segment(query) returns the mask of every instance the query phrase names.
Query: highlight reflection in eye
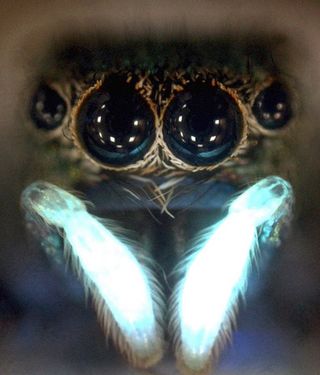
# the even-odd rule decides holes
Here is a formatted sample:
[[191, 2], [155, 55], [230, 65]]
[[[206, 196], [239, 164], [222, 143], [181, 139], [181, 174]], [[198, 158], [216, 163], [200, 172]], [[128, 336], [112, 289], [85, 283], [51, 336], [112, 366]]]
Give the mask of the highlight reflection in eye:
[[32, 98], [30, 107], [30, 116], [36, 127], [40, 129], [49, 131], [53, 130], [62, 125], [65, 116], [67, 111], [67, 106], [65, 101], [59, 93], [55, 89], [51, 87], [47, 84], [41, 84], [37, 89]]
[[277, 81], [274, 81], [268, 86], [262, 89], [258, 94], [254, 102], [253, 107], [253, 112], [259, 124], [265, 128], [271, 130], [275, 130], [286, 126], [292, 117], [292, 110], [291, 99], [288, 90], [284, 85]]

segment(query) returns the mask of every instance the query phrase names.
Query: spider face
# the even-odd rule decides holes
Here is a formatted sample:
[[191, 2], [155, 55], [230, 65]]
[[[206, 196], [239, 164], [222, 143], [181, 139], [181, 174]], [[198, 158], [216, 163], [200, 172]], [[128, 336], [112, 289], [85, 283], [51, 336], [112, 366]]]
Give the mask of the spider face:
[[[179, 368], [186, 374], [205, 374], [210, 366], [211, 353], [218, 353], [229, 334], [239, 295], [244, 292], [251, 259], [255, 258], [257, 227], [263, 241], [279, 242], [279, 230], [289, 215], [293, 197], [290, 185], [279, 177], [269, 177], [252, 187], [232, 202], [225, 218], [220, 220], [231, 195], [245, 184], [282, 170], [282, 161], [288, 158], [286, 142], [294, 110], [289, 84], [276, 70], [254, 60], [255, 70], [248, 68], [242, 53], [234, 67], [219, 59], [226, 54], [207, 42], [200, 49], [198, 43], [187, 47], [178, 43], [164, 45], [157, 43], [127, 48], [111, 46], [78, 52], [82, 61], [73, 50], [61, 53], [58, 62], [42, 79], [31, 100], [29, 118], [37, 136], [42, 140], [51, 175], [55, 174], [63, 184], [72, 187], [84, 182], [88, 192], [93, 191], [93, 202], [99, 215], [106, 217], [105, 227], [89, 212], [79, 199], [55, 185], [37, 182], [29, 186], [22, 195], [23, 207], [28, 211], [31, 227], [39, 225], [39, 216], [46, 225], [63, 229], [71, 260], [93, 295], [98, 315], [107, 335], [112, 337], [132, 365], [145, 368], [157, 363], [163, 355], [165, 331], [173, 342]], [[181, 233], [188, 215], [173, 215], [171, 211], [187, 208], [189, 199], [173, 200], [189, 193], [197, 195], [194, 201], [200, 208], [200, 195], [208, 186], [213, 196], [200, 209], [213, 209], [215, 223], [210, 222], [209, 230], [200, 236], [197, 226], [192, 223], [190, 233]], [[146, 204], [145, 208], [167, 213], [174, 222], [170, 223], [173, 240], [167, 251], [161, 244], [155, 244], [155, 252], [149, 251], [149, 240], [156, 232], [156, 242], [161, 239], [160, 229], [149, 223], [143, 208], [132, 212], [128, 196]], [[149, 270], [144, 257], [158, 260], [170, 259], [163, 272], [171, 272], [194, 238], [198, 241], [190, 261], [181, 261], [181, 272], [172, 283], [172, 291], [160, 292], [162, 287]], [[137, 244], [126, 243], [126, 234], [121, 233], [109, 219], [117, 218], [117, 209], [110, 213], [113, 200], [112, 183], [121, 200], [115, 200], [115, 205], [122, 204], [133, 229], [142, 235]], [[40, 224], [37, 235], [44, 238], [46, 249], [55, 253], [56, 236]], [[205, 297], [208, 285], [215, 288], [215, 300]], [[164, 326], [163, 314], [170, 314], [169, 328]], [[193, 205], [190, 210], [194, 220], [196, 209]], [[132, 181], [142, 184], [135, 190]], [[136, 285], [137, 299], [131, 288]]]
[[[160, 63], [154, 63], [148, 69], [139, 60], [126, 65], [109, 56], [109, 64], [100, 56], [101, 63], [80, 68], [66, 59], [63, 73], [58, 69], [36, 89], [31, 104], [30, 115], [33, 125], [39, 129], [45, 139], [59, 143], [64, 155], [85, 170], [83, 175], [93, 173], [100, 176], [108, 176], [108, 172], [133, 173], [137, 175], [162, 175], [175, 171], [179, 174], [216, 171], [223, 174], [235, 172], [250, 160], [249, 172], [256, 163], [270, 138], [277, 144], [275, 135], [283, 133], [292, 118], [292, 96], [284, 79], [263, 67], [256, 68], [258, 73], [249, 71], [243, 67], [237, 70], [214, 62], [206, 55], [207, 65], [199, 62], [203, 57], [192, 58], [197, 62], [191, 62], [187, 51], [176, 64], [170, 65], [172, 54], [177, 53], [178, 46], [171, 47], [170, 54], [160, 57]], [[152, 49], [146, 47], [144, 59], [149, 62]], [[97, 50], [91, 53], [96, 60]], [[253, 158], [248, 155], [253, 153], [259, 154]], [[195, 53], [191, 48], [191, 56]]]

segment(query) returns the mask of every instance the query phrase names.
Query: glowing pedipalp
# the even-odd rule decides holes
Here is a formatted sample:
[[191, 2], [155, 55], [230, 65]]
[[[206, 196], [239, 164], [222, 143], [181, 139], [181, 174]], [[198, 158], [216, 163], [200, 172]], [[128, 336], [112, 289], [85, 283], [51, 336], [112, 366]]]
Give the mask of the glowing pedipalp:
[[288, 183], [279, 177], [268, 177], [249, 188], [231, 202], [227, 216], [209, 230], [206, 237], [202, 242], [202, 247], [195, 252], [187, 264], [185, 275], [175, 293], [175, 300], [177, 305], [176, 318], [180, 334], [177, 353], [180, 366], [185, 372], [194, 373], [205, 373], [210, 366], [210, 361], [212, 350], [217, 353], [230, 334], [230, 326], [234, 318], [234, 312], [239, 296], [245, 292], [247, 280], [247, 276], [257, 249], [257, 228], [266, 225], [271, 226], [288, 215], [293, 199], [292, 189]]
[[[66, 239], [70, 246], [72, 261], [79, 266], [79, 273], [97, 301], [97, 308], [108, 309], [111, 313], [124, 338], [126, 348], [121, 348], [134, 365], [147, 367], [158, 361], [162, 355], [162, 333], [156, 318], [156, 307], [153, 302], [152, 293], [157, 292], [151, 290], [146, 270], [139, 263], [129, 248], [118, 239], [95, 218], [86, 211], [86, 207], [78, 198], [55, 186], [47, 183], [38, 182], [31, 185], [23, 192], [22, 203], [28, 213], [40, 216], [47, 224], [56, 226], [64, 230]], [[108, 312], [98, 311], [102, 320], [106, 320]]]
[[[179, 334], [179, 342], [177, 351], [180, 367], [189, 374], [205, 373], [209, 367], [212, 350], [217, 354], [221, 346], [230, 335], [230, 325], [233, 319], [239, 296], [245, 292], [248, 274], [257, 248], [257, 228], [268, 228], [264, 233], [270, 235], [275, 225], [280, 222], [289, 214], [293, 199], [291, 187], [287, 182], [278, 177], [268, 177], [249, 188], [231, 202], [227, 216], [211, 228], [203, 239], [201, 247], [192, 255], [187, 263], [185, 275], [175, 293], [176, 318]], [[118, 239], [95, 218], [87, 212], [85, 205], [76, 197], [53, 185], [45, 183], [34, 183], [25, 190], [22, 196], [22, 204], [30, 216], [39, 218], [48, 225], [62, 228], [68, 243], [71, 257], [86, 285], [95, 297], [98, 313], [109, 334], [109, 310], [121, 333], [120, 349], [135, 366], [146, 367], [153, 365], [161, 358], [163, 351], [161, 328], [157, 322], [157, 307], [152, 297], [157, 291], [153, 289], [146, 269], [140, 265], [130, 248]], [[114, 330], [114, 324], [110, 330], [115, 338]]]

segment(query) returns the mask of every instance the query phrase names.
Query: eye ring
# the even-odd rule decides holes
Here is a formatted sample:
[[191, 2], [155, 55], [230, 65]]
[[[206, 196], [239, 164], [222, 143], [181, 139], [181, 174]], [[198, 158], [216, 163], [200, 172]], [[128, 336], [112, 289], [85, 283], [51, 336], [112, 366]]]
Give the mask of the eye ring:
[[[159, 123], [155, 104], [139, 91], [138, 87], [139, 83], [131, 86], [130, 77], [126, 77], [123, 81], [124, 75], [117, 74], [115, 79], [119, 78], [125, 84], [129, 86], [135, 100], [138, 100], [144, 110], [143, 117], [147, 111], [149, 123], [146, 119], [146, 125], [141, 125], [143, 134], [137, 134], [142, 143], [132, 152], [129, 148], [127, 154], [124, 149], [118, 160], [116, 151], [111, 150], [109, 153], [108, 149], [100, 158], [99, 149], [97, 152], [92, 148], [93, 138], [86, 139], [88, 132], [84, 135], [86, 124], [82, 124], [83, 117], [82, 108], [88, 108], [88, 104], [91, 99], [98, 98], [108, 95], [107, 89], [109, 88], [108, 84], [111, 80], [110, 76], [98, 81], [83, 93], [71, 114], [71, 119], [70, 128], [74, 144], [81, 150], [82, 154], [94, 164], [106, 170], [123, 171], [129, 172], [141, 169], [145, 175], [155, 169], [155, 166], [158, 161], [158, 148], [157, 143]], [[108, 141], [114, 142], [114, 138], [108, 134]], [[130, 138], [134, 138], [129, 136], [127, 142], [131, 142]], [[115, 129], [112, 123], [110, 128]], [[141, 120], [144, 124], [145, 117]], [[112, 91], [108, 98], [112, 97]], [[141, 138], [146, 135], [146, 139]], [[122, 96], [118, 96], [122, 100]]]
[[[178, 168], [183, 170], [195, 172], [200, 171], [212, 171], [228, 161], [238, 156], [247, 147], [248, 127], [248, 111], [246, 107], [242, 102], [236, 90], [227, 87], [223, 84], [215, 79], [213, 79], [209, 82], [204, 80], [199, 82], [189, 82], [184, 86], [179, 88], [177, 94], [172, 96], [163, 110], [160, 119], [162, 125], [161, 144], [165, 157], [169, 162], [169, 163]], [[190, 83], [192, 84], [197, 83], [207, 85], [220, 91], [224, 94], [228, 94], [228, 100], [231, 100], [233, 105], [235, 105], [241, 118], [241, 122], [237, 140], [232, 148], [232, 151], [223, 156], [218, 160], [213, 162], [200, 164], [190, 162], [190, 161], [177, 155], [177, 152], [173, 152], [173, 147], [169, 145], [168, 138], [165, 134], [165, 116], [171, 104], [175, 101], [177, 96], [185, 91]]]

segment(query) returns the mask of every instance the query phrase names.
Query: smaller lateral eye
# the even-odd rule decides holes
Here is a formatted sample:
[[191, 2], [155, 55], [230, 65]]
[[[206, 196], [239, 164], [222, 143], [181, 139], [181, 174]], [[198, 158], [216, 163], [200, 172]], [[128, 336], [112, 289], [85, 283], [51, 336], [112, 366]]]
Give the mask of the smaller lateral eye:
[[270, 85], [263, 89], [257, 96], [254, 102], [252, 109], [253, 113], [257, 120], [260, 125], [269, 130], [274, 130], [279, 129], [285, 126], [291, 120], [292, 116], [292, 109], [290, 96], [285, 86], [281, 82], [275, 81]]
[[32, 120], [37, 128], [50, 131], [58, 128], [62, 124], [64, 119], [67, 112], [67, 105], [64, 99], [60, 96], [58, 92], [48, 85], [46, 84], [41, 84], [37, 89], [31, 101], [30, 115]]

